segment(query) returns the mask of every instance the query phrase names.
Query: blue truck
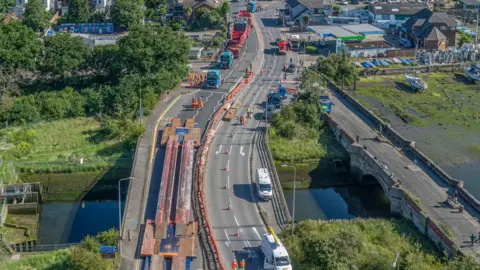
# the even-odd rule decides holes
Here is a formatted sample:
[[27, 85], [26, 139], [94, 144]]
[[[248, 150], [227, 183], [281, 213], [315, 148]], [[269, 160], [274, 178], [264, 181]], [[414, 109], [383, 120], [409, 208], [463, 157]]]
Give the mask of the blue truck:
[[252, 12], [250, 13], [255, 13], [257, 9], [257, 2], [255, 1], [249, 1], [247, 5], [247, 11]]
[[220, 71], [218, 70], [211, 70], [207, 72], [207, 76], [206, 87], [209, 88], [217, 88], [220, 86], [223, 79], [223, 77]]
[[331, 112], [331, 108], [333, 104], [332, 102], [329, 98], [329, 96], [320, 96], [320, 103], [324, 112], [329, 113]]
[[234, 54], [230, 51], [226, 51], [221, 54], [220, 59], [222, 66], [223, 69], [227, 69], [231, 67], [233, 63]]

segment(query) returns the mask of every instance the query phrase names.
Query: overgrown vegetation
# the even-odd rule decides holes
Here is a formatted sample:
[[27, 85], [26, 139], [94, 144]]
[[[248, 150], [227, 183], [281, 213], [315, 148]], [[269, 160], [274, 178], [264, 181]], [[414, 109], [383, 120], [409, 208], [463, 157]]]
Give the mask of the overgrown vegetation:
[[0, 264], [0, 268], [7, 270], [30, 269], [44, 270], [61, 269], [85, 270], [98, 269], [106, 270], [113, 269], [118, 269], [120, 260], [120, 256], [118, 255], [113, 259], [102, 259], [99, 250], [100, 245], [112, 246], [116, 246], [118, 241], [118, 231], [114, 229], [109, 230], [98, 234], [95, 237], [87, 236], [82, 242], [80, 246], [69, 249], [33, 255], [17, 261], [5, 261]]
[[[162, 93], [176, 86], [183, 78], [188, 60], [187, 54], [191, 44], [183, 33], [175, 32], [168, 27], [138, 26], [130, 29], [129, 35], [121, 38], [116, 45], [98, 46], [92, 52], [80, 38], [73, 37], [66, 33], [59, 33], [41, 42], [33, 31], [17, 22], [13, 21], [7, 24], [0, 24], [0, 107], [0, 122], [8, 128], [0, 132], [4, 147], [0, 147], [0, 159], [14, 161], [19, 171], [31, 173], [40, 172], [64, 172], [97, 170], [109, 165], [108, 160], [120, 157], [122, 153], [131, 151], [143, 129], [138, 120], [141, 110], [144, 115], [148, 115]], [[86, 165], [75, 169], [55, 162], [77, 163], [82, 157]], [[1, 163], [1, 173], [12, 174], [11, 162]], [[70, 16], [76, 16], [80, 21], [84, 16], [81, 6]], [[36, 133], [38, 128], [48, 131], [39, 138]], [[33, 161], [46, 163], [33, 166], [23, 164]], [[71, 147], [71, 141], [80, 142], [75, 148]], [[59, 124], [63, 134], [57, 134]], [[73, 6], [81, 2], [69, 1]], [[89, 120], [81, 117], [95, 117]]]
[[390, 220], [380, 219], [357, 219], [342, 221], [315, 221], [311, 220], [303, 221], [297, 224], [293, 236], [290, 230], [285, 230], [281, 237], [287, 248], [295, 269], [320, 269], [324, 270], [337, 269], [391, 269], [398, 253], [397, 269], [416, 269], [421, 270], [446, 269], [450, 270], [467, 269], [480, 269], [473, 258], [469, 257], [458, 258], [454, 261], [449, 261], [444, 255], [440, 254], [429, 240], [418, 232], [411, 222], [404, 219], [394, 219]]
[[327, 57], [321, 57], [317, 59], [316, 66], [317, 70], [333, 81], [339, 85], [349, 85], [353, 84], [354, 80], [358, 78], [358, 74], [355, 69], [355, 66], [352, 65], [349, 58], [346, 54], [342, 54], [331, 54]]
[[224, 1], [218, 8], [211, 10], [205, 7], [199, 8], [195, 11], [195, 16], [191, 25], [192, 29], [200, 30], [213, 29], [219, 29], [225, 26], [229, 12], [230, 8], [228, 1]]
[[403, 75], [370, 77], [363, 79], [358, 83], [354, 94], [368, 100], [362, 100], [362, 103], [370, 107], [369, 101], [373, 99], [375, 103], [379, 102], [396, 114], [409, 124], [419, 126], [423, 126], [435, 123], [441, 125], [454, 125], [462, 127], [464, 130], [475, 131], [480, 131], [480, 112], [477, 105], [480, 101], [480, 95], [478, 91], [478, 87], [467, 82], [462, 74], [436, 73], [432, 73], [419, 76], [428, 83], [429, 88], [418, 93], [411, 90]]

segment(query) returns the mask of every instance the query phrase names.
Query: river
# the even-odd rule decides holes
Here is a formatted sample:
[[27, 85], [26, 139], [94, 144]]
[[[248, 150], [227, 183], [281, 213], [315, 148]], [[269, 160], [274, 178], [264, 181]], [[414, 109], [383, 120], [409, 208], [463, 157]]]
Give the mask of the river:
[[[38, 244], [52, 244], [75, 243], [80, 242], [85, 236], [90, 235], [94, 236], [99, 232], [114, 228], [118, 229], [119, 220], [118, 203], [118, 190], [116, 185], [111, 185], [101, 187], [95, 186], [95, 189], [102, 190], [101, 195], [97, 191], [94, 197], [87, 194], [84, 201], [76, 202], [71, 202], [57, 201], [42, 203], [40, 206], [40, 224], [38, 234]], [[123, 215], [128, 186], [126, 182], [122, 183], [121, 206]], [[103, 199], [98, 198], [103, 196]]]
[[[295, 221], [299, 221], [307, 219], [320, 219], [324, 220], [335, 219], [351, 219], [357, 217], [367, 218], [372, 217], [390, 217], [389, 202], [380, 185], [374, 185], [364, 186], [353, 184], [353, 185], [342, 187], [310, 189], [297, 189], [295, 193]], [[285, 197], [291, 214], [292, 213], [293, 201], [293, 190], [284, 190]]]

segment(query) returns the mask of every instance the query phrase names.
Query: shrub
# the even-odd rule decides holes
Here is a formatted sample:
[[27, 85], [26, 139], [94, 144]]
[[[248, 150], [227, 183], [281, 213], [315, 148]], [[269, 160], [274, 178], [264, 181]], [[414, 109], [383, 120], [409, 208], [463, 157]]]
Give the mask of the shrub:
[[307, 53], [313, 53], [311, 54], [316, 53], [317, 53], [317, 48], [314, 46], [307, 46], [306, 45], [305, 50]]

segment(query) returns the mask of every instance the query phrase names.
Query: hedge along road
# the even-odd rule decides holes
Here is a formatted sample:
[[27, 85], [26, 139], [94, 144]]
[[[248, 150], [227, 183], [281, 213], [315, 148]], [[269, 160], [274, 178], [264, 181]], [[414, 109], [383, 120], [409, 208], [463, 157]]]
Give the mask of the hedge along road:
[[[234, 258], [238, 260], [246, 259], [248, 269], [262, 269], [263, 261], [259, 251], [261, 235], [267, 232], [256, 206], [257, 198], [250, 178], [251, 170], [265, 165], [256, 164], [250, 169], [250, 160], [251, 152], [256, 150], [251, 142], [258, 126], [263, 124], [261, 117], [261, 102], [265, 101], [267, 91], [272, 87], [276, 87], [282, 75], [282, 69], [287, 60], [286, 56], [274, 55], [275, 47], [271, 45], [280, 35], [278, 29], [268, 27], [263, 19], [267, 16], [271, 17], [271, 11], [255, 13], [255, 33], [259, 39], [259, 53], [253, 64], [253, 68], [257, 73], [254, 81], [239, 94], [237, 99], [242, 105], [237, 112], [236, 117], [247, 113], [247, 105], [251, 106], [257, 119], [247, 119], [247, 124], [243, 126], [239, 125], [239, 120], [235, 119], [230, 122], [221, 121], [217, 124], [215, 136], [209, 151], [205, 181], [205, 195], [209, 220], [212, 227], [214, 238], [219, 248], [222, 263], [226, 268], [230, 265]], [[272, 202], [265, 202], [265, 209], [273, 211]], [[264, 76], [259, 75], [260, 68], [264, 70]], [[272, 212], [267, 214], [274, 216]]]
[[[184, 120], [188, 118], [193, 118], [199, 125], [203, 133], [208, 122], [217, 108], [222, 105], [221, 102], [238, 80], [243, 78], [246, 69], [255, 58], [258, 48], [258, 43], [255, 35], [250, 35], [244, 52], [239, 59], [234, 60], [232, 69], [222, 71], [225, 77], [223, 84], [217, 89], [189, 89], [190, 93], [186, 94], [165, 114], [158, 127], [160, 131], [170, 119], [178, 117]], [[152, 164], [152, 171], [146, 198], [142, 211], [144, 215], [142, 222], [143, 225], [147, 219], [155, 220], [156, 209], [165, 153], [163, 148], [158, 148], [158, 142], [161, 137], [161, 132], [158, 131], [156, 150]], [[192, 97], [202, 98], [204, 104], [204, 108], [200, 110], [191, 110], [190, 107]], [[198, 259], [193, 262], [192, 269], [201, 268], [201, 261]], [[142, 266], [144, 261], [138, 258], [135, 263], [135, 270]], [[139, 237], [139, 247], [141, 244], [141, 237]], [[196, 258], [202, 258], [199, 253]]]

